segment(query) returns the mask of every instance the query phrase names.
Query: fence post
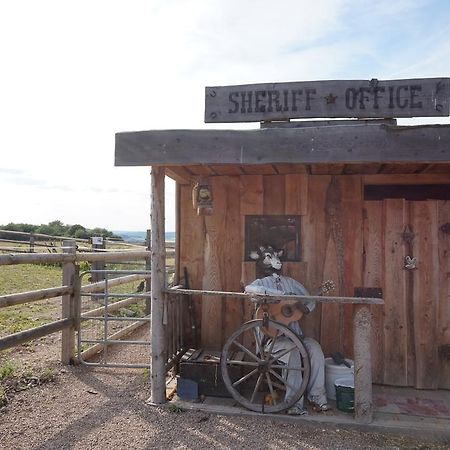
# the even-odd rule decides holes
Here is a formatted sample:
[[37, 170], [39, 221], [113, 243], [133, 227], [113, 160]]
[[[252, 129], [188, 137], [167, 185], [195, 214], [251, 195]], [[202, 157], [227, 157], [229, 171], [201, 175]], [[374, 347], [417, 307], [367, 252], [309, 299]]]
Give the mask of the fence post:
[[[151, 231], [149, 228], [146, 232], [146, 249], [151, 252]], [[148, 315], [151, 313], [151, 298], [146, 296], [145, 301], [145, 314]], [[147, 278], [145, 281], [145, 292], [150, 292], [151, 290], [151, 278]], [[152, 258], [148, 257], [145, 260], [145, 270], [149, 271], [150, 269], [151, 271], [151, 259]]]
[[373, 418], [372, 381], [371, 354], [371, 314], [369, 305], [359, 304], [354, 306], [354, 365], [355, 387], [355, 416], [356, 422], [366, 424], [372, 422]]
[[164, 291], [166, 282], [165, 257], [164, 210], [164, 194], [165, 168], [152, 166], [151, 175], [151, 191], [152, 195], [151, 210], [151, 265], [152, 275], [151, 298], [151, 341], [152, 345], [151, 352], [151, 401], [157, 404], [161, 404], [166, 402], [166, 372], [165, 368], [167, 351], [165, 336], [164, 313]]
[[[72, 326], [62, 330], [62, 337], [61, 360], [63, 364], [69, 364], [73, 362], [75, 354], [74, 355], [75, 347], [75, 323]], [[67, 262], [63, 264], [62, 284], [73, 287], [75, 278], [76, 271], [75, 262]], [[70, 318], [74, 319], [73, 295], [66, 294], [62, 296], [62, 318]], [[63, 240], [63, 252], [66, 253], [75, 254], [76, 250], [76, 244], [74, 240]]]
[[33, 233], [34, 232], [30, 232], [29, 239], [29, 252], [32, 253], [34, 252], [35, 237]]
[[[92, 251], [94, 252], [98, 249], [105, 249], [105, 240], [103, 237], [97, 236], [91, 238], [92, 244]], [[105, 270], [105, 262], [103, 261], [96, 261], [92, 263], [92, 270]], [[103, 281], [105, 278], [105, 274], [103, 273], [92, 273], [92, 282], [96, 282]]]

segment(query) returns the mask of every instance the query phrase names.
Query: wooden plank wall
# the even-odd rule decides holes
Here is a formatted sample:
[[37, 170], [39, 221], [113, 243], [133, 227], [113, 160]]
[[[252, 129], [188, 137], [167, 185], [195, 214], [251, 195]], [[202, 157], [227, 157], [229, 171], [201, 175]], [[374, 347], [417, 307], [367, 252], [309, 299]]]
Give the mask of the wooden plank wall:
[[[300, 281], [312, 292], [325, 280], [332, 279], [337, 283], [335, 294], [353, 296], [355, 287], [382, 287], [385, 307], [375, 306], [371, 307], [373, 318], [373, 376], [376, 383], [425, 388], [450, 387], [450, 286], [449, 271], [450, 235], [439, 228], [450, 221], [450, 202], [441, 201], [413, 202], [397, 199], [368, 202], [363, 200], [363, 185], [361, 176], [299, 174], [285, 175], [250, 175], [213, 177], [214, 213], [210, 218], [196, 216], [191, 200], [191, 185], [180, 186], [180, 269], [188, 267], [192, 289], [211, 286], [211, 267], [205, 271], [205, 266], [212, 263], [214, 288], [231, 291], [240, 291], [255, 278], [255, 263], [244, 261], [244, 224], [246, 215], [269, 214], [297, 214], [301, 216], [301, 262], [285, 263], [284, 273]], [[320, 341], [326, 355], [338, 351], [353, 357], [352, 306], [318, 305], [311, 315], [303, 319], [302, 328], [306, 334]], [[249, 302], [217, 298], [213, 308], [197, 297], [194, 302], [198, 330], [202, 330], [202, 346], [210, 348], [220, 348], [227, 337], [242, 323], [251, 318], [252, 306]], [[418, 257], [418, 269], [410, 271], [403, 269], [406, 255]], [[206, 229], [212, 225], [217, 232], [211, 253], [211, 235], [207, 238]], [[404, 232], [409, 230], [415, 235], [412, 240], [405, 239]]]
[[[385, 301], [384, 308], [372, 307], [373, 321], [372, 346], [373, 350], [373, 375], [375, 383], [403, 386], [412, 386], [423, 389], [450, 388], [450, 301], [449, 258], [450, 236], [441, 230], [442, 225], [450, 222], [450, 201], [432, 201], [410, 202], [400, 199], [389, 199], [382, 201], [364, 203], [365, 218], [364, 223], [364, 254], [363, 277], [365, 286], [382, 287]], [[407, 271], [404, 267], [406, 256], [417, 257], [417, 269]], [[409, 240], [405, 232], [412, 233]]]
[[[198, 217], [191, 205], [191, 186], [181, 186], [181, 222], [180, 267], [188, 266], [192, 288], [210, 288], [241, 292], [243, 287], [255, 279], [255, 263], [245, 261], [244, 248], [245, 215], [270, 214], [292, 214], [301, 216], [301, 261], [285, 263], [284, 273], [300, 281], [313, 293], [325, 279], [334, 279], [341, 295], [352, 295], [355, 286], [361, 285], [362, 214], [362, 198], [361, 177], [332, 176], [309, 176], [303, 173], [283, 175], [253, 175], [212, 177], [214, 204], [214, 214], [209, 217]], [[202, 331], [202, 345], [219, 349], [227, 336], [243, 322], [251, 318], [252, 306], [239, 300], [228, 300], [206, 298], [200, 307], [196, 299], [196, 315]], [[322, 341], [326, 352], [341, 351], [352, 356], [352, 307], [334, 307], [330, 305], [322, 309], [319, 304], [313, 313], [305, 319], [302, 325], [306, 334]], [[336, 208], [324, 208], [327, 199], [337, 200]], [[340, 327], [336, 327], [336, 317], [339, 317]], [[209, 320], [200, 320], [203, 315]]]

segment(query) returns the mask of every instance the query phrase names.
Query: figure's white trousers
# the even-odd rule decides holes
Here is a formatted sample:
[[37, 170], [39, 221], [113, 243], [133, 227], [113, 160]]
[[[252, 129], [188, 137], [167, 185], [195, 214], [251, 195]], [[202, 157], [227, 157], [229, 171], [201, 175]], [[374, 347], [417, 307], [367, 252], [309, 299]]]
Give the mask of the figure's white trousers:
[[[306, 390], [307, 399], [319, 405], [327, 403], [325, 384], [325, 360], [323, 352], [319, 343], [315, 340], [308, 337], [304, 337], [303, 342], [308, 352], [310, 360], [311, 372], [310, 378]], [[287, 401], [299, 388], [302, 382], [302, 372], [295, 370], [287, 370], [285, 400]], [[280, 358], [283, 363], [291, 367], [301, 367], [301, 357], [298, 351], [295, 349]], [[285, 337], [278, 337], [275, 342], [272, 351], [274, 355], [292, 346], [292, 341]], [[303, 409], [303, 397], [296, 404]]]

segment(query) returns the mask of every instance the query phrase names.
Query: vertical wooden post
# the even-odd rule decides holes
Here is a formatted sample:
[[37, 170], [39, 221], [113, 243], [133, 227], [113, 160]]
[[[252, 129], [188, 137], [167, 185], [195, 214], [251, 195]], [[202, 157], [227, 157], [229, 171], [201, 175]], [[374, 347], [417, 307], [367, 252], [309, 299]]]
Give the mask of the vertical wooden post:
[[[203, 290], [222, 290], [222, 285], [220, 275], [220, 270], [218, 252], [218, 245], [219, 235], [217, 221], [217, 217], [213, 216], [204, 216], [206, 233], [205, 240]], [[214, 296], [203, 296], [202, 301], [201, 344], [209, 350], [220, 350], [222, 345], [222, 304], [223, 302], [222, 297]]]
[[[149, 228], [146, 232], [146, 250], [151, 251], [151, 231]], [[148, 315], [151, 313], [151, 298], [147, 297], [146, 299], [145, 297], [145, 314]], [[150, 292], [151, 290], [151, 278], [147, 278], [145, 281], [145, 292]], [[145, 263], [145, 270], [151, 270], [151, 260], [150, 258], [146, 258]]]
[[371, 314], [369, 305], [355, 305], [354, 314], [354, 357], [355, 387], [355, 418], [358, 423], [371, 423], [373, 419], [372, 379], [371, 360]]
[[164, 167], [154, 167], [153, 165], [151, 175], [151, 192], [152, 196], [151, 209], [151, 269], [152, 273], [151, 294], [151, 347], [152, 351], [151, 360], [151, 398], [152, 402], [160, 404], [166, 402], [165, 383], [165, 356], [167, 352], [165, 337], [165, 327], [163, 323], [164, 309], [164, 293], [162, 292], [165, 287], [165, 265], [164, 202], [164, 193], [165, 171]]
[[34, 252], [35, 237], [33, 233], [31, 231], [30, 235], [29, 246], [29, 252], [32, 253]]
[[[67, 365], [73, 362], [75, 345], [75, 324], [70, 327], [62, 330], [62, 340], [61, 359], [62, 363]], [[67, 262], [63, 264], [63, 268], [62, 285], [74, 286], [75, 273], [76, 273], [74, 262]], [[62, 318], [74, 318], [73, 296], [68, 294], [62, 296]], [[75, 254], [76, 250], [76, 244], [74, 240], [63, 240], [63, 252], [68, 253]]]

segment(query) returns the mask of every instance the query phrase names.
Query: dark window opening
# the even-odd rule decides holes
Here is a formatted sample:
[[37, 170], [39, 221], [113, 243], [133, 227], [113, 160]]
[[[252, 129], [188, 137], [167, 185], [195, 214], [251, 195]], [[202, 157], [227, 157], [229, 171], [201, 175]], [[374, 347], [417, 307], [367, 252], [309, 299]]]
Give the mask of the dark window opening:
[[364, 186], [364, 200], [378, 200], [399, 198], [412, 201], [439, 200], [450, 200], [450, 184], [431, 184], [417, 185], [411, 184], [413, 185], [368, 185]]
[[245, 218], [245, 261], [252, 260], [249, 256], [252, 251], [257, 251], [260, 246], [265, 246], [270, 245], [276, 250], [284, 250], [283, 255], [281, 259], [285, 261], [300, 261], [300, 216], [282, 215], [247, 215]]

